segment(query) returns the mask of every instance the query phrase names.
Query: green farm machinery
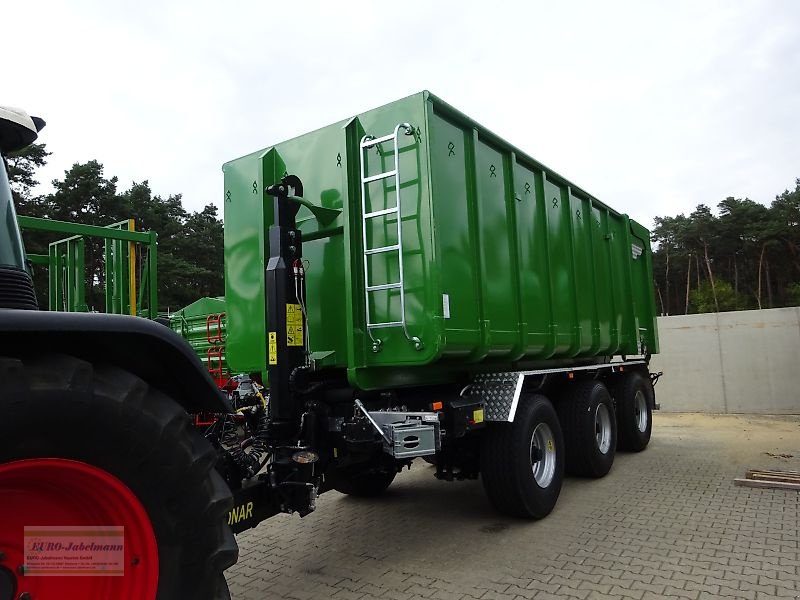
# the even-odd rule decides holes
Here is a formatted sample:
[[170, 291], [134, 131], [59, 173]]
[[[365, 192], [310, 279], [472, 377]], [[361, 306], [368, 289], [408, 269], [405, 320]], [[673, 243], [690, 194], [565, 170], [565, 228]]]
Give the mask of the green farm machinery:
[[[92, 309], [86, 304], [86, 281], [85, 248], [87, 238], [98, 238], [104, 240], [104, 310], [99, 312], [157, 318], [157, 236], [155, 232], [137, 232], [134, 218], [102, 227], [27, 216], [18, 216], [19, 229], [69, 236], [52, 242], [48, 246], [48, 254], [27, 254], [27, 260], [32, 264], [46, 267], [48, 274], [48, 311], [88, 312]], [[143, 258], [141, 271], [137, 259], [137, 247]]]
[[[611, 470], [616, 450], [641, 451], [650, 441], [657, 375], [649, 372], [649, 359], [658, 349], [649, 232], [428, 92], [422, 92], [225, 163], [221, 202], [224, 206], [225, 297], [201, 299], [170, 316], [170, 329], [140, 318], [15, 310], [0, 311], [0, 331], [21, 350], [4, 359], [0, 386], [17, 385], [61, 418], [31, 450], [18, 435], [6, 444], [4, 427], [17, 431], [31, 423], [0, 424], [0, 490], [13, 487], [15, 468], [28, 463], [31, 475], [50, 459], [91, 468], [96, 479], [122, 481], [130, 493], [120, 498], [149, 517], [143, 527], [124, 522], [151, 546], [125, 574], [161, 598], [223, 598], [226, 590], [222, 572], [237, 556], [230, 532], [241, 532], [278, 513], [310, 514], [320, 494], [332, 489], [351, 495], [378, 496], [418, 457], [430, 462], [436, 477], [447, 481], [480, 478], [491, 503], [500, 513], [533, 520], [546, 516], [557, 502], [564, 473], [599, 478]], [[58, 432], [78, 421], [82, 430], [113, 438], [115, 453], [76, 443], [62, 449]], [[19, 282], [29, 280], [20, 247], [1, 261]], [[60, 373], [44, 398], [35, 383], [45, 370]], [[48, 498], [22, 473], [30, 497]], [[7, 537], [22, 531], [0, 527], [0, 552]], [[30, 579], [10, 571], [16, 591]], [[69, 400], [81, 400], [73, 418]], [[180, 515], [164, 509], [179, 503]], [[201, 575], [192, 565], [206, 561]]]

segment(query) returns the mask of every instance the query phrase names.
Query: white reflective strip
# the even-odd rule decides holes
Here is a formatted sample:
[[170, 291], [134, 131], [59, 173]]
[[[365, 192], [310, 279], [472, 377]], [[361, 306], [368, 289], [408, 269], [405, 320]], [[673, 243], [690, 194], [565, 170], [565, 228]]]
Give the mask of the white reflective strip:
[[515, 389], [514, 395], [507, 419], [508, 422], [513, 422], [518, 403], [521, 393], [522, 388], [524, 381], [524, 374], [519, 374]]
[[573, 371], [594, 370], [610, 369], [615, 373], [617, 367], [635, 365], [646, 365], [645, 360], [628, 360], [623, 361], [580, 366], [566, 367], [525, 371], [518, 372], [518, 378], [515, 389], [514, 395], [507, 419], [508, 422], [513, 422], [524, 382], [525, 377], [533, 375], [539, 375], [559, 373], [565, 373]]

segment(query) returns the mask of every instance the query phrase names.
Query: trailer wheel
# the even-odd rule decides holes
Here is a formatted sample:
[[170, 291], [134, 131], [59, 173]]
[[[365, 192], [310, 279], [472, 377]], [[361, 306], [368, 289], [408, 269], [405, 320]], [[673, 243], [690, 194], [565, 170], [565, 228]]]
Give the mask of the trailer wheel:
[[644, 450], [650, 442], [652, 426], [652, 408], [654, 404], [654, 393], [651, 383], [642, 373], [634, 371], [623, 374], [618, 377], [613, 388], [613, 393], [617, 405], [616, 409], [619, 435], [619, 449], [637, 452]]
[[[0, 547], [4, 555], [0, 571], [11, 574], [16, 595], [34, 598], [113, 598], [121, 600], [176, 600], [180, 599], [221, 600], [230, 598], [222, 571], [236, 562], [239, 549], [224, 518], [231, 505], [230, 490], [215, 470], [216, 452], [199, 433], [195, 432], [183, 407], [129, 372], [112, 366], [91, 364], [70, 356], [58, 355], [28, 360], [0, 358], [0, 500], [6, 518], [0, 518]], [[23, 545], [24, 526], [120, 526], [124, 527], [123, 576], [41, 576], [25, 575]]]
[[564, 434], [566, 454], [566, 471], [577, 476], [598, 478], [607, 474], [613, 465], [617, 441], [617, 423], [612, 399], [605, 385], [598, 380], [587, 380], [573, 383], [567, 386], [563, 395], [556, 407]]
[[334, 485], [334, 489], [344, 494], [359, 497], [376, 497], [382, 495], [389, 487], [393, 481], [396, 475], [396, 470], [380, 469], [377, 468], [364, 471], [352, 473], [343, 473], [337, 474]]
[[494, 423], [484, 432], [480, 452], [481, 476], [484, 488], [491, 503], [499, 512], [516, 517], [539, 519], [548, 515], [555, 505], [561, 490], [564, 470], [564, 443], [558, 417], [550, 401], [545, 396], [525, 394], [520, 398], [514, 421], [510, 423]]

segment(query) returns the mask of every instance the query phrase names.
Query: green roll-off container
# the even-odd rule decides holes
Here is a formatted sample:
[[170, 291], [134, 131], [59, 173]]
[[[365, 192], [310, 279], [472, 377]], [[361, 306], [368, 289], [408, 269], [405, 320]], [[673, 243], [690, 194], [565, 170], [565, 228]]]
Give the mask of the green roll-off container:
[[651, 252], [647, 229], [612, 209], [431, 94], [427, 90], [224, 164], [225, 271], [227, 322], [226, 358], [233, 372], [266, 372], [265, 286], [268, 231], [272, 218], [272, 198], [264, 191], [288, 173], [302, 179], [305, 199], [322, 211], [301, 207], [297, 220], [303, 236], [310, 344], [317, 367], [346, 369], [350, 384], [363, 390], [457, 381], [467, 372], [530, 368], [556, 361], [604, 360], [616, 354], [636, 355], [658, 352]]

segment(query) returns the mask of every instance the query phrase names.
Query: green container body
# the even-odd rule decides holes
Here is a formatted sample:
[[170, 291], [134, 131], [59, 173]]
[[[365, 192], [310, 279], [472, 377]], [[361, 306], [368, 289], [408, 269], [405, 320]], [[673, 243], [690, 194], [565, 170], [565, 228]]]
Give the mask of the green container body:
[[208, 350], [213, 346], [222, 346], [222, 366], [227, 367], [224, 350], [226, 330], [226, 321], [225, 317], [218, 321], [214, 319], [211, 325], [211, 334], [215, 337], [221, 325], [221, 335], [223, 342], [212, 344], [209, 340], [209, 328], [207, 320], [209, 316], [224, 314], [226, 310], [226, 303], [224, 298], [216, 298], [204, 297], [170, 315], [170, 327], [188, 341], [203, 363], [208, 369]]
[[[234, 372], [266, 372], [265, 273], [274, 202], [264, 191], [287, 173], [301, 177], [306, 201], [339, 212], [335, 219], [317, 219], [306, 206], [298, 212], [306, 270], [310, 346], [319, 367], [346, 368], [351, 385], [364, 390], [459, 381], [470, 372], [519, 369], [556, 360], [657, 353], [658, 345], [649, 231], [612, 209], [431, 94], [425, 91], [224, 164], [225, 267], [228, 363]], [[363, 228], [369, 249], [396, 244], [396, 214], [363, 219], [362, 189], [367, 213], [393, 207], [398, 199], [393, 176], [362, 185], [361, 162], [367, 177], [399, 168], [403, 274], [406, 331], [421, 343], [410, 341], [401, 327], [367, 328], [366, 302], [372, 323], [400, 320], [400, 289], [365, 292]], [[399, 252], [371, 254], [366, 268], [370, 286], [393, 283], [399, 279]], [[392, 133], [401, 122], [411, 124], [414, 135], [398, 134], [397, 166], [392, 141], [362, 150], [360, 144], [364, 134], [378, 138]], [[381, 340], [376, 353], [372, 337]]]

